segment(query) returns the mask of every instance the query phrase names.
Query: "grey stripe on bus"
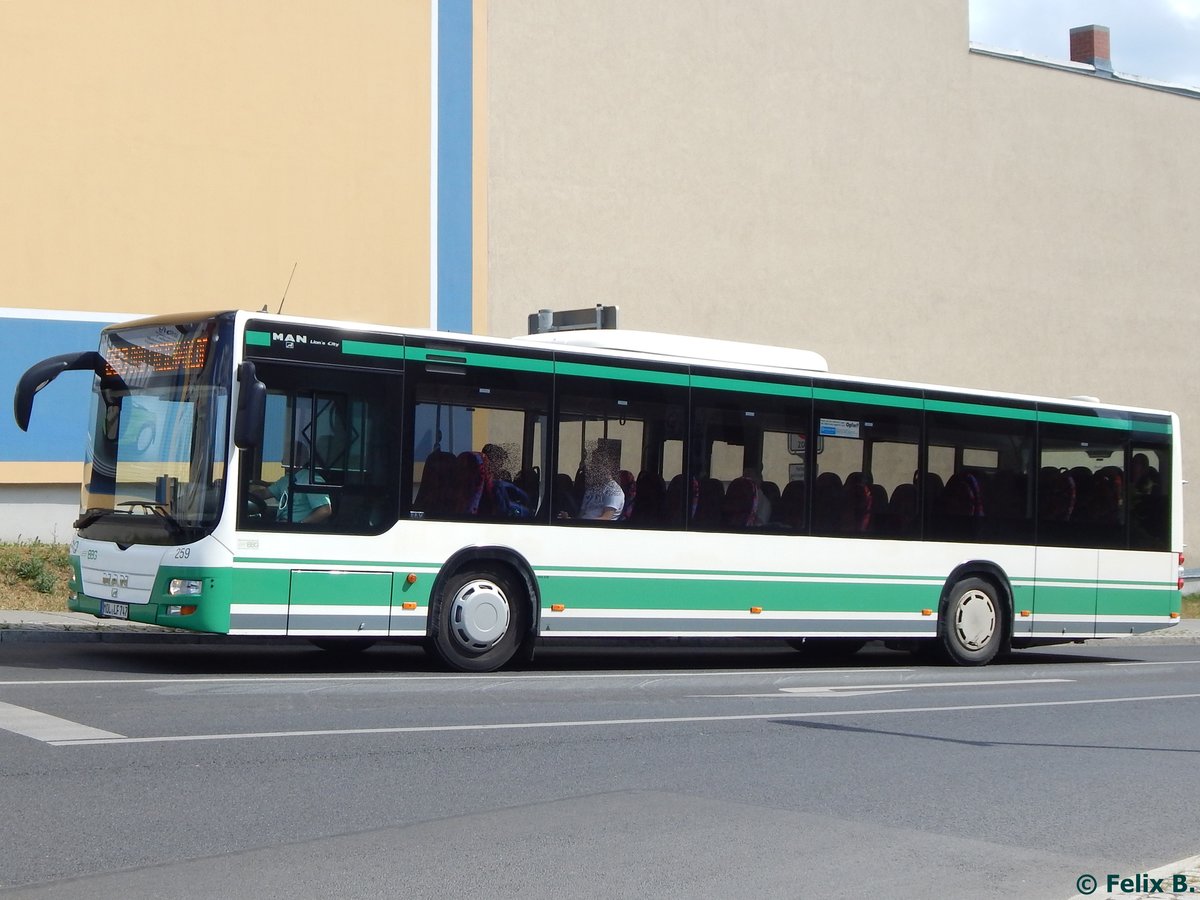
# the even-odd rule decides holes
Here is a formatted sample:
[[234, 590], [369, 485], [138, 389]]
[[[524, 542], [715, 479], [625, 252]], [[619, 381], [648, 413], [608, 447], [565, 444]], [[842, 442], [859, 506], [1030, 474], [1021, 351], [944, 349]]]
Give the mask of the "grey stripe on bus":
[[703, 619], [662, 619], [648, 618], [634, 619], [589, 617], [576, 619], [543, 619], [543, 633], [556, 634], [606, 632], [653, 632], [668, 635], [675, 633], [723, 633], [734, 632], [750, 635], [788, 636], [803, 633], [872, 637], [903, 635], [920, 635], [933, 636], [935, 628], [934, 620], [915, 622], [880, 620], [855, 620], [846, 622], [796, 619], [787, 620]]
[[230, 617], [230, 629], [245, 629], [275, 631], [282, 633], [287, 629], [287, 617], [286, 613], [280, 615], [276, 614], [243, 614], [233, 613]]
[[386, 614], [370, 616], [304, 615], [292, 615], [260, 614], [232, 614], [229, 627], [237, 629], [272, 630], [283, 632], [290, 626], [291, 630], [356, 632], [361, 629], [388, 632], [389, 618]]
[[324, 614], [312, 615], [297, 615], [294, 611], [288, 620], [289, 630], [350, 632], [364, 630], [387, 633], [390, 618], [385, 612], [381, 615], [328, 615]]

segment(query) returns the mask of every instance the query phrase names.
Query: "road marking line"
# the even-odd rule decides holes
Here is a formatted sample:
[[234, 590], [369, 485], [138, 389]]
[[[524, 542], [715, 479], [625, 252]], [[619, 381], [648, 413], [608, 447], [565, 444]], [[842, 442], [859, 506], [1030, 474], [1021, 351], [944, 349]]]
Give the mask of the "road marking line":
[[1026, 685], [1060, 683], [1074, 683], [1076, 679], [1048, 678], [1042, 679], [987, 680], [918, 683], [920, 682], [867, 685], [843, 685], [800, 687], [783, 687], [772, 693], [723, 694], [711, 695], [691, 695], [696, 697], [715, 698], [773, 698], [782, 699], [786, 696], [807, 697], [848, 697], [871, 694], [901, 692], [915, 689], [995, 685]]
[[124, 739], [123, 735], [91, 727], [30, 709], [0, 702], [0, 730], [4, 730], [45, 742], [54, 743], [61, 741], [92, 739]]
[[236, 676], [202, 677], [180, 676], [156, 678], [126, 679], [71, 679], [24, 681], [0, 681], [0, 687], [41, 686], [171, 684], [176, 683], [199, 684], [206, 683], [324, 681], [354, 682], [359, 681], [455, 681], [534, 680], [653, 678], [753, 676], [775, 676], [782, 675], [801, 676], [832, 673], [913, 672], [913, 668], [876, 667], [878, 668], [833, 669], [735, 670], [728, 671], [666, 672], [644, 671], [621, 673], [595, 673], [529, 674], [509, 672], [479, 675], [464, 674], [381, 676], [362, 675], [356, 676], [331, 676], [318, 674], [297, 676]]
[[1179, 665], [1200, 664], [1200, 660], [1179, 660], [1175, 661], [1150, 661], [1128, 662], [1110, 662], [1104, 664], [1110, 666], [1158, 666]]
[[468, 732], [662, 724], [686, 724], [765, 720], [779, 721], [836, 717], [960, 711], [976, 711], [1194, 699], [1200, 699], [1200, 693], [1102, 698], [1085, 700], [1033, 701], [1012, 703], [853, 710], [816, 711], [797, 713], [777, 713], [701, 716], [482, 724], [413, 726], [316, 730], [139, 737], [121, 737], [51, 741], [54, 746], [91, 746], [107, 744], [167, 743], [269, 738]]

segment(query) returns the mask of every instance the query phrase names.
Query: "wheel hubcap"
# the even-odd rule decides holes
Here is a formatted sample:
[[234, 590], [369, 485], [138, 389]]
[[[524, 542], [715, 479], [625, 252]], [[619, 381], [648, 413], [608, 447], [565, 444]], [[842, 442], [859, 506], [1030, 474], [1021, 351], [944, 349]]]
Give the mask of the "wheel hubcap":
[[510, 610], [507, 598], [499, 586], [485, 579], [476, 579], [463, 586], [452, 599], [450, 613], [450, 627], [460, 644], [475, 651], [483, 651], [491, 648], [503, 638], [508, 629], [510, 621]]
[[969, 650], [976, 651], [985, 647], [994, 635], [997, 621], [995, 606], [991, 598], [984, 591], [973, 590], [965, 593], [958, 599], [955, 614], [955, 627], [958, 639], [962, 646]]

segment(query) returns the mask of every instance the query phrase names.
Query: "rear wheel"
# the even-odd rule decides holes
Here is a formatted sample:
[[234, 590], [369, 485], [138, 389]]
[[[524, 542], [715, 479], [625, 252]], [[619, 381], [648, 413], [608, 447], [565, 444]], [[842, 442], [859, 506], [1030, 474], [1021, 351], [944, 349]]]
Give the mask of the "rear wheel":
[[954, 584], [941, 611], [937, 644], [940, 654], [945, 661], [958, 665], [969, 666], [985, 665], [994, 659], [1000, 649], [1004, 636], [1005, 613], [999, 592], [993, 584], [980, 578], [968, 578]]
[[431, 637], [434, 650], [446, 664], [461, 671], [486, 672], [500, 668], [513, 658], [522, 642], [528, 620], [528, 600], [515, 578], [500, 569], [475, 568], [463, 570], [450, 578], [441, 592], [431, 613]]

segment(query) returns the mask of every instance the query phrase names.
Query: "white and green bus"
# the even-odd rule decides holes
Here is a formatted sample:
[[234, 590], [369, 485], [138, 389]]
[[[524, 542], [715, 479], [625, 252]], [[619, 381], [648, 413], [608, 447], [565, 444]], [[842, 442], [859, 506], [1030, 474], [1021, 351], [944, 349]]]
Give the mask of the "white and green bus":
[[[771, 638], [805, 649], [851, 652], [873, 638], [976, 666], [1009, 648], [1131, 634], [1175, 625], [1181, 607], [1182, 489], [1178, 417], [1166, 412], [831, 375], [820, 355], [779, 348], [618, 330], [562, 332], [507, 340], [236, 311], [145, 319], [105, 328], [98, 350], [55, 357], [30, 368], [15, 391], [16, 422], [27, 429], [36, 392], [65, 370], [93, 372], [93, 402], [69, 608], [94, 615], [227, 635], [295, 636], [352, 648], [380, 639], [420, 640], [460, 671], [490, 671], [529, 654], [535, 643], [567, 638]], [[605, 520], [586, 513], [587, 474], [603, 461], [612, 467], [592, 488], [608, 494]]]

